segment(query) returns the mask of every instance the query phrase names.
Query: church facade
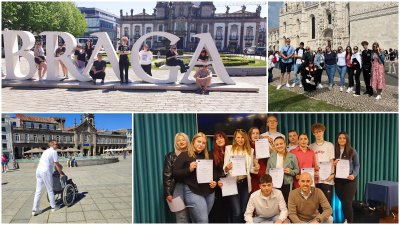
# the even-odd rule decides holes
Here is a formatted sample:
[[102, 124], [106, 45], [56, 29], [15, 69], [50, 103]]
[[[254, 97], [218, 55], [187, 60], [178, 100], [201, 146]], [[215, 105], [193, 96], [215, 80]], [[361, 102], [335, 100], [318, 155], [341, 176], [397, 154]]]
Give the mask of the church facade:
[[375, 41], [379, 43], [381, 48], [387, 49], [392, 48], [398, 49], [397, 45], [398, 41], [398, 2], [336, 2], [332, 1], [308, 2], [284, 2], [279, 15], [279, 25], [278, 38], [275, 30], [269, 30], [269, 49], [274, 50], [279, 50], [279, 47], [284, 45], [284, 38], [290, 38], [293, 46], [299, 46], [299, 42], [304, 42], [306, 46], [310, 46], [313, 51], [320, 47], [331, 46], [332, 49], [337, 49], [338, 46], [359, 46], [361, 49], [361, 42], [365, 40], [371, 44]]

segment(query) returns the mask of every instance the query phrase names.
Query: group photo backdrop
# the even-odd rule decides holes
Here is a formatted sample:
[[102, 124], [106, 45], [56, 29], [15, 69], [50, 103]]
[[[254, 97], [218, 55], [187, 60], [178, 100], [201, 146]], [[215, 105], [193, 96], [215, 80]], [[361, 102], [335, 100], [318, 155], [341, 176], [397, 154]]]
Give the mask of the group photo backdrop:
[[[267, 114], [196, 114], [134, 114], [134, 155], [133, 170], [134, 182], [134, 223], [171, 223], [175, 222], [174, 214], [170, 212], [164, 196], [163, 185], [163, 171], [165, 154], [174, 150], [174, 138], [176, 133], [183, 132], [189, 136], [189, 142], [196, 132], [204, 132], [208, 137], [208, 149], [212, 151], [212, 136], [214, 132], [221, 130], [231, 137], [236, 129], [248, 129], [253, 126], [259, 127], [261, 132], [265, 132]], [[338, 133], [344, 131], [349, 134], [352, 146], [359, 152], [360, 170], [357, 180], [357, 192], [354, 200], [364, 201], [365, 187], [368, 181], [386, 180], [398, 182], [398, 114], [307, 114], [297, 113], [295, 114], [274, 114], [278, 120], [278, 131], [287, 136], [288, 130], [295, 130], [299, 133], [306, 132], [310, 139], [309, 144], [314, 143], [315, 139], [311, 132], [311, 126], [315, 123], [323, 123], [326, 127], [325, 140], [335, 143]], [[344, 221], [339, 200], [334, 196], [332, 207], [334, 211], [335, 222]]]

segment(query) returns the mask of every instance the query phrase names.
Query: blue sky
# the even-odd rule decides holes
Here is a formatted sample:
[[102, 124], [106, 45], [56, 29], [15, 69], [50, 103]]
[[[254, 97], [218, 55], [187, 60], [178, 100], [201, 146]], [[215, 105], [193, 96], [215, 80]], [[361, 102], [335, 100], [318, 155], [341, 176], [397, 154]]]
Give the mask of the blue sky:
[[[144, 7], [146, 9], [146, 13], [151, 14], [153, 13], [153, 9], [156, 5], [156, 1], [74, 1], [78, 7], [95, 7], [112, 13], [119, 17], [121, 8], [123, 11], [123, 15], [126, 11], [130, 16], [130, 10], [134, 9], [133, 15], [134, 14], [142, 13]], [[225, 5], [229, 4], [230, 12], [234, 12], [240, 10], [241, 10], [241, 5], [243, 5], [243, 1], [229, 1], [229, 3], [226, 1], [214, 1], [214, 5], [216, 6], [216, 13], [224, 13], [226, 10]], [[246, 11], [255, 12], [258, 5], [246, 5]], [[266, 4], [262, 5], [261, 16], [266, 17], [267, 12], [266, 8], [268, 8]]]
[[269, 14], [268, 21], [268, 28], [278, 28], [279, 26], [279, 12], [283, 4], [283, 2], [269, 2], [268, 5], [268, 16]]
[[[94, 115], [96, 129], [106, 129], [110, 130], [125, 129], [132, 129], [132, 114], [127, 114], [107, 113], [101, 114], [96, 112]], [[22, 114], [31, 115], [45, 117], [66, 117], [65, 127], [68, 128], [73, 126], [75, 117], [78, 125], [82, 114], [74, 113], [69, 114], [65, 113], [24, 113]], [[15, 117], [15, 114], [8, 114], [14, 117]]]

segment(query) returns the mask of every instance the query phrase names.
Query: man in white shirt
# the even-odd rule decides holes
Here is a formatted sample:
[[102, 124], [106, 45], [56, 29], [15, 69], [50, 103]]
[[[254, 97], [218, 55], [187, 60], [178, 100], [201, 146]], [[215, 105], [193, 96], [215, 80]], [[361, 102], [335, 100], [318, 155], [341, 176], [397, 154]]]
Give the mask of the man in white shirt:
[[277, 131], [278, 123], [277, 117], [274, 115], [269, 115], [267, 118], [267, 122], [266, 124], [267, 128], [267, 132], [260, 134], [261, 138], [267, 138], [270, 144], [270, 150], [274, 150], [274, 141], [276, 137], [280, 136], [284, 138], [286, 141], [285, 135]]
[[332, 200], [334, 180], [334, 173], [335, 167], [333, 163], [335, 156], [334, 149], [334, 145], [330, 142], [324, 140], [324, 133], [326, 128], [322, 123], [317, 123], [312, 125], [311, 129], [314, 136], [315, 136], [316, 142], [308, 146], [313, 150], [315, 154], [316, 164], [316, 168], [319, 170], [321, 163], [331, 163], [331, 174], [326, 178], [320, 178], [318, 173], [315, 174], [318, 175], [316, 181], [316, 187], [321, 189], [325, 195], [328, 200], [331, 206]]
[[[286, 223], [290, 222], [287, 219], [288, 212], [284, 198], [281, 191], [276, 189], [272, 188], [272, 177], [268, 174], [264, 174], [260, 179], [259, 185], [260, 189], [255, 192], [250, 196], [244, 216], [246, 223]], [[255, 217], [253, 217], [253, 213], [255, 213]]]
[[53, 181], [52, 176], [54, 164], [61, 177], [65, 175], [62, 170], [62, 166], [59, 163], [57, 152], [56, 153], [57, 142], [52, 139], [49, 143], [49, 148], [43, 152], [37, 167], [36, 174], [36, 180], [37, 178], [36, 186], [36, 190], [33, 204], [32, 213], [33, 216], [40, 214], [42, 211], [39, 209], [40, 205], [40, 200], [43, 184], [44, 184], [47, 190], [48, 195], [52, 212], [56, 211], [60, 207], [55, 205], [55, 198], [53, 190]]

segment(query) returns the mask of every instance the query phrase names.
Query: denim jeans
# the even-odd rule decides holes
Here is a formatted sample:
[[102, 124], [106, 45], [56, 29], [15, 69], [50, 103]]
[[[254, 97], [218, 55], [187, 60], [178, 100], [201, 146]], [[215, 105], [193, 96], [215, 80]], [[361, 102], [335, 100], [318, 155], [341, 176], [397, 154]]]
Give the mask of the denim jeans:
[[[177, 223], [190, 223], [188, 214], [187, 209], [185, 209], [180, 211], [175, 212], [176, 222]], [[184, 199], [184, 192], [183, 187], [184, 189], [184, 184], [182, 183], [177, 182], [175, 186], [174, 192], [173, 194], [173, 198], [175, 198], [179, 196], [183, 201]]]
[[294, 80], [293, 82], [297, 84], [301, 83], [300, 82], [300, 80], [298, 78], [298, 73], [300, 72], [301, 75], [301, 71], [298, 70], [300, 69], [302, 64], [296, 64], [295, 62], [294, 67]]
[[347, 67], [346, 65], [344, 66], [338, 66], [338, 70], [340, 77], [340, 82], [339, 84], [342, 88], [345, 84], [345, 76], [347, 71]]
[[238, 193], [239, 194], [230, 196], [231, 204], [232, 209], [233, 223], [244, 223], [244, 214], [247, 207], [248, 199], [249, 201], [248, 183], [247, 178], [244, 182], [238, 183], [237, 182]]
[[253, 223], [275, 223], [275, 221], [279, 219], [279, 213], [278, 215], [268, 218], [259, 216], [253, 217]]
[[334, 76], [336, 72], [336, 64], [332, 65], [330, 65], [326, 64], [326, 72], [328, 77], [329, 85], [332, 86], [334, 81]]
[[193, 223], [208, 223], [208, 217], [209, 213], [211, 210], [214, 203], [215, 198], [215, 194], [214, 192], [206, 196], [198, 195], [192, 192], [188, 186], [184, 184], [184, 190], [186, 205], [189, 209], [189, 210], [191, 217]]

